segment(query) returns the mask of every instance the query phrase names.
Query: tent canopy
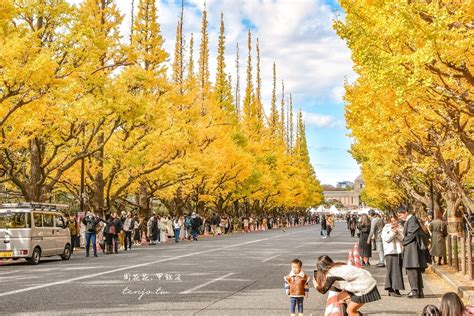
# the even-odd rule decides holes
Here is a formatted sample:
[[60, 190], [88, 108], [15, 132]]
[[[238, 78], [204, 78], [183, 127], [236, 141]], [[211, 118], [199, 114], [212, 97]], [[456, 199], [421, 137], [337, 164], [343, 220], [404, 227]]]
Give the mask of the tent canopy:
[[338, 215], [342, 213], [333, 205], [332, 205], [329, 210], [329, 213], [334, 215]]

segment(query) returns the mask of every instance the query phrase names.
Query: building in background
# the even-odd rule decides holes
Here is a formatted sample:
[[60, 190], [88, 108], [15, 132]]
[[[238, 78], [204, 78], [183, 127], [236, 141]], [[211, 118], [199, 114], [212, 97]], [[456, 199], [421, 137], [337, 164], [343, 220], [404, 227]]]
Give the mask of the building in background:
[[338, 182], [336, 186], [336, 188], [341, 189], [352, 189], [354, 185], [354, 183], [350, 181], [341, 181], [343, 182]]
[[323, 192], [326, 203], [332, 200], [336, 200], [340, 202], [345, 207], [349, 208], [353, 208], [361, 206], [361, 193], [364, 187], [364, 182], [362, 176], [358, 176], [355, 180], [353, 184], [353, 190], [348, 190], [343, 187], [339, 187], [340, 184], [351, 183], [350, 181], [338, 182], [336, 190], [324, 190]]

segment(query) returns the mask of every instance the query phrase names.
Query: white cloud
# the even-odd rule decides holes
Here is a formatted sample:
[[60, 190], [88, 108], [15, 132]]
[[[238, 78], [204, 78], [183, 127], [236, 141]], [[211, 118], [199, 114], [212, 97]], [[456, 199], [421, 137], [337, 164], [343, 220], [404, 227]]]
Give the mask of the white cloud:
[[331, 92], [331, 96], [334, 101], [338, 103], [342, 103], [344, 102], [343, 98], [345, 93], [345, 88], [342, 86], [337, 86], [333, 88]]
[[[332, 29], [332, 21], [334, 15], [330, 7], [321, 0], [207, 0], [210, 44], [210, 64], [212, 76], [215, 73], [220, 12], [224, 13], [226, 29], [226, 58], [227, 70], [231, 75], [235, 84], [235, 48], [238, 41], [240, 48], [240, 74], [242, 90], [244, 89], [247, 52], [247, 26], [243, 24], [244, 20], [253, 25], [253, 59], [255, 71], [255, 41], [258, 36], [260, 42], [263, 91], [263, 98], [267, 110], [269, 108], [272, 79], [272, 66], [275, 61], [277, 65], [278, 94], [281, 88], [281, 79], [285, 80], [285, 90], [294, 94], [297, 104], [299, 96], [319, 98], [324, 96], [341, 103], [341, 86], [345, 78], [352, 80], [355, 76], [352, 70], [352, 62], [350, 58], [350, 52], [343, 41], [339, 39]], [[180, 1], [163, 0], [158, 3], [159, 21], [165, 42], [165, 48], [172, 58], [177, 20], [179, 15]], [[197, 61], [200, 38], [201, 10], [203, 6], [203, 0], [187, 0], [185, 8], [185, 22], [184, 29], [188, 43], [190, 34], [194, 32], [195, 46], [195, 61]], [[121, 0], [116, 2], [125, 17], [123, 29], [125, 35], [129, 32], [130, 14], [130, 2]]]
[[339, 128], [344, 127], [344, 122], [340, 120], [333, 116], [307, 112], [302, 112], [304, 121], [307, 125], [311, 125], [320, 128]]

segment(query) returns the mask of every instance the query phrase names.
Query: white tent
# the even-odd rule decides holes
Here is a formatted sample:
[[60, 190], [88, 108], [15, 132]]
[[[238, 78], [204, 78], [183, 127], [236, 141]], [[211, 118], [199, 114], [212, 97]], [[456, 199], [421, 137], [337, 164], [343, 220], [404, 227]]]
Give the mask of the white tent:
[[321, 205], [317, 208], [316, 213], [322, 213], [326, 212], [326, 208], [325, 210], [324, 206]]
[[338, 215], [342, 213], [333, 205], [332, 205], [329, 210], [329, 213], [333, 215]]
[[311, 215], [312, 214], [317, 213], [317, 209], [313, 208], [309, 208], [308, 211]]
[[357, 209], [357, 214], [360, 215], [365, 214], [367, 215], [369, 211], [370, 210], [372, 209], [368, 207], [364, 207], [362, 208], [358, 210]]

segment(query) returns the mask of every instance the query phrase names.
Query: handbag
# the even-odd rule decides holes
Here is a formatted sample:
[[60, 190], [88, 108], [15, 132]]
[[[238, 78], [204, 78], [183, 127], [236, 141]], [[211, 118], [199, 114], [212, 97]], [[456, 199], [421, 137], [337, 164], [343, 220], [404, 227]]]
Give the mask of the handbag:
[[418, 248], [428, 264], [432, 264], [432, 259], [431, 255], [429, 251], [429, 240], [426, 234], [421, 230], [419, 230], [416, 235], [416, 241]]

